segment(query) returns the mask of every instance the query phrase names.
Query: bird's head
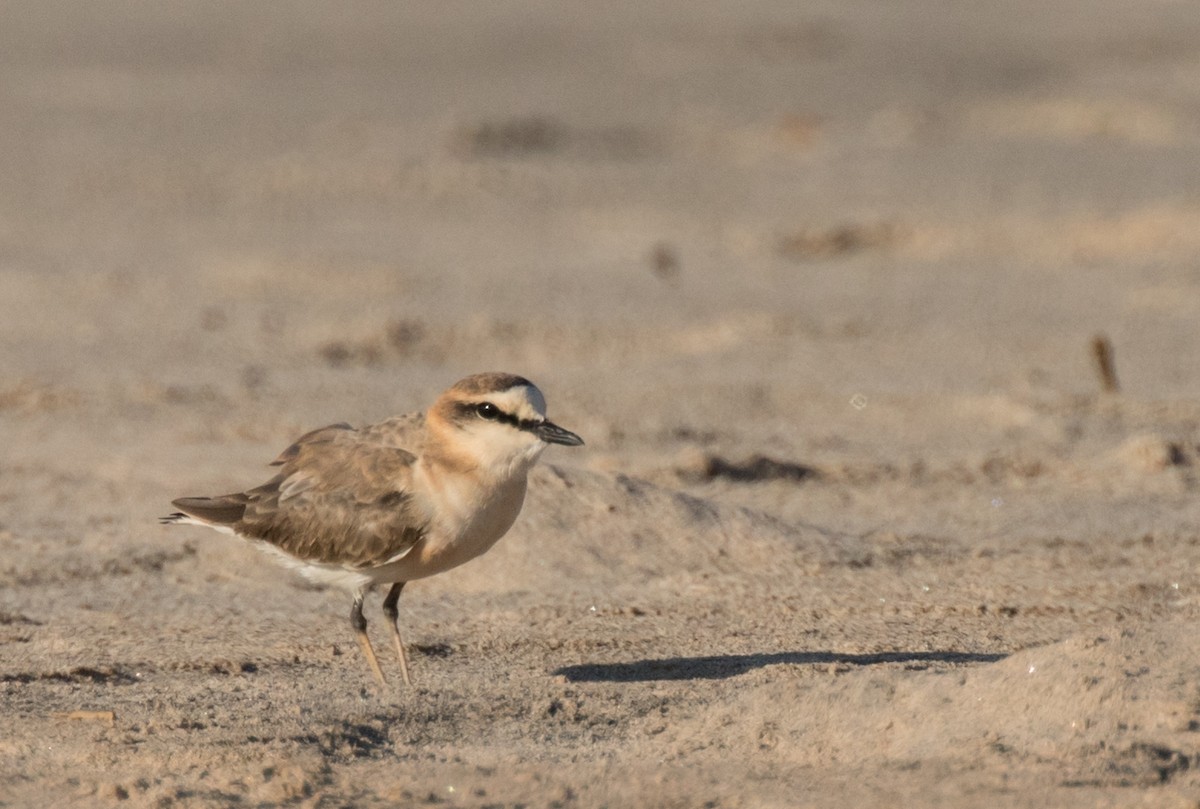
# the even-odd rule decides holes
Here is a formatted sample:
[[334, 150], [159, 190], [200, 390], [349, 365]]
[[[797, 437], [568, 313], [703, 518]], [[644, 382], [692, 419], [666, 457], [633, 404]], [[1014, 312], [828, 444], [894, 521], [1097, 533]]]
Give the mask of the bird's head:
[[469, 462], [482, 473], [503, 476], [528, 469], [550, 443], [576, 447], [585, 443], [579, 436], [547, 420], [545, 400], [538, 387], [523, 377], [501, 373], [482, 373], [462, 379], [439, 397], [427, 414], [427, 422], [441, 443], [441, 451]]

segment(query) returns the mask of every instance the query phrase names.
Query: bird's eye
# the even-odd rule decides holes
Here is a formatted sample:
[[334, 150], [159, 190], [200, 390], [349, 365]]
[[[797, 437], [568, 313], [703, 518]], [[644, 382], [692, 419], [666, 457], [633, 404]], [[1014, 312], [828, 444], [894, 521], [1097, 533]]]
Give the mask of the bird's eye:
[[500, 411], [498, 407], [488, 401], [480, 404], [476, 407], [476, 411], [479, 416], [486, 420], [494, 420], [500, 415]]

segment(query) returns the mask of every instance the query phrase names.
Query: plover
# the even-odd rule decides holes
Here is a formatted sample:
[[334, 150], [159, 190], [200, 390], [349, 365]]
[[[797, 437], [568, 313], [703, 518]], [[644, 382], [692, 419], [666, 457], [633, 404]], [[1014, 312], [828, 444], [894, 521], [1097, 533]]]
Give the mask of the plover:
[[406, 582], [444, 572], [486, 552], [509, 530], [522, 508], [530, 469], [548, 445], [582, 446], [581, 437], [547, 420], [545, 399], [537, 387], [523, 377], [504, 373], [483, 373], [464, 378], [442, 394], [425, 413], [407, 414], [357, 429], [343, 422], [309, 432], [283, 451], [273, 463], [279, 473], [257, 488], [217, 497], [184, 497], [171, 502], [179, 511], [160, 519], [165, 524], [198, 524], [246, 538], [314, 581], [343, 587], [353, 593], [351, 625], [377, 683], [387, 683], [367, 634], [362, 599], [378, 584], [392, 585], [383, 603], [405, 684], [411, 684], [405, 651], [398, 626], [398, 600]]

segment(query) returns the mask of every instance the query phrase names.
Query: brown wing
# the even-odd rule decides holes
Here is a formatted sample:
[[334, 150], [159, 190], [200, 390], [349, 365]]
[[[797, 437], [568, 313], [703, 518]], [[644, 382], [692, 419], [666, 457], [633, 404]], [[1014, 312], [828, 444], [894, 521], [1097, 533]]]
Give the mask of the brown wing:
[[385, 446], [401, 448], [417, 454], [421, 452], [420, 438], [423, 434], [425, 415], [421, 413], [412, 413], [393, 417], [377, 423], [363, 427], [358, 432], [360, 440]]
[[302, 446], [308, 446], [325, 443], [330, 443], [338, 439], [343, 431], [356, 432], [350, 424], [342, 422], [313, 430], [303, 435], [287, 448], [274, 460], [268, 465], [273, 466], [280, 466], [297, 456]]
[[262, 486], [240, 493], [217, 498], [184, 498], [173, 503], [184, 512], [206, 522], [227, 526], [243, 536], [264, 540], [301, 560], [359, 567], [379, 565], [409, 550], [423, 535], [428, 521], [414, 504], [410, 492], [412, 469], [416, 456], [402, 448], [362, 439], [360, 432], [341, 424], [316, 430], [302, 437], [280, 455], [274, 464], [281, 467], [278, 474]]

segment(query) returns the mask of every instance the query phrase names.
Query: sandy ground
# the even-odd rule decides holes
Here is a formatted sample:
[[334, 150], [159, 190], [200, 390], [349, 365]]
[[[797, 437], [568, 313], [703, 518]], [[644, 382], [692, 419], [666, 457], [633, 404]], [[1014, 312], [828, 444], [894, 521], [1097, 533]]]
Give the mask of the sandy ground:
[[[1200, 18], [1186, 1], [730, 3], [3, 4], [0, 57], [0, 806], [491, 806], [495, 807], [1200, 806], [1200, 479]], [[548, 451], [518, 525], [489, 556], [408, 589], [401, 605], [417, 684], [376, 690], [348, 630], [346, 595], [309, 586], [229, 536], [156, 524], [172, 497], [237, 489], [266, 479], [265, 463], [303, 430], [340, 420], [362, 423], [418, 408], [459, 377], [482, 369], [524, 373], [545, 390], [553, 419], [586, 437], [585, 449]], [[1113, 344], [1120, 392], [1103, 392], [1090, 345], [1099, 333]]]

